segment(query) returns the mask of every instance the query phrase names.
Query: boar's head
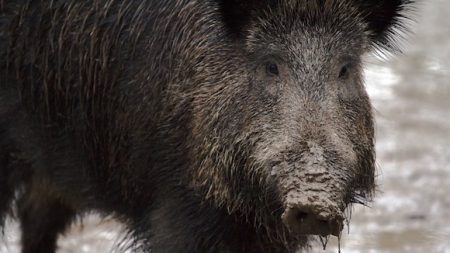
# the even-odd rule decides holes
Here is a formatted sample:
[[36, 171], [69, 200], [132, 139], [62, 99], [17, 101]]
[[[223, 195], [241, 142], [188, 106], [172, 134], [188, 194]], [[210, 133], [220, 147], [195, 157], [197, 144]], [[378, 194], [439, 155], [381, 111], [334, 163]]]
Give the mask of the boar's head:
[[203, 59], [199, 69], [196, 89], [193, 93], [192, 150], [192, 180], [194, 187], [204, 194], [205, 198], [218, 207], [226, 208], [230, 213], [239, 214], [270, 232], [281, 234], [286, 233], [300, 237], [308, 235], [339, 235], [343, 227], [344, 210], [353, 203], [365, 203], [371, 200], [375, 187], [375, 174], [374, 127], [371, 104], [363, 83], [361, 56], [375, 48], [393, 48], [392, 37], [395, 28], [401, 26], [402, 13], [411, 1], [402, 0], [323, 0], [301, 1], [295, 0], [265, 1], [222, 1], [218, 7], [224, 27], [224, 35]]

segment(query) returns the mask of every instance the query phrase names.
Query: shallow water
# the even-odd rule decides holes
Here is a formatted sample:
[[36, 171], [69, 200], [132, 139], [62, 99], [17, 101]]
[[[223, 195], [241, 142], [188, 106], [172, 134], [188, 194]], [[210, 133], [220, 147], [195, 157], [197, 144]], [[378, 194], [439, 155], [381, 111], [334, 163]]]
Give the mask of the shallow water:
[[[378, 181], [379, 191], [377, 198], [370, 208], [357, 206], [353, 212], [349, 234], [344, 231], [341, 243], [341, 252], [346, 253], [368, 253], [409, 252], [450, 253], [450, 17], [450, 2], [446, 0], [428, 0], [417, 11], [417, 24], [411, 25], [415, 34], [409, 35], [409, 43], [403, 46], [405, 53], [382, 62], [373, 58], [367, 59], [368, 65], [366, 71], [367, 87], [375, 107], [377, 126], [377, 150], [379, 173]], [[120, 231], [120, 225], [110, 220], [100, 221], [94, 216], [86, 219], [83, 226], [77, 225], [59, 242], [61, 253], [84, 252], [109, 252]], [[0, 253], [18, 253], [18, 243], [17, 224], [9, 223], [6, 231], [6, 240], [0, 243]], [[336, 239], [331, 239], [326, 251], [320, 250], [320, 243], [312, 252], [338, 253]]]

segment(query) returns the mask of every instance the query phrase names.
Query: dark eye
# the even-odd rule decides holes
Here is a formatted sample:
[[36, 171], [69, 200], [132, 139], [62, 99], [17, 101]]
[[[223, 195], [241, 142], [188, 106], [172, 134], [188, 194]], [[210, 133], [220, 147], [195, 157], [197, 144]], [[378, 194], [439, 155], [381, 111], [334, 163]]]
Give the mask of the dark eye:
[[350, 65], [348, 64], [344, 66], [343, 66], [340, 71], [339, 76], [340, 79], [347, 79], [349, 76], [349, 71]]
[[274, 76], [278, 76], [279, 74], [279, 72], [278, 65], [274, 63], [269, 62], [267, 63], [266, 64], [266, 71], [268, 75]]

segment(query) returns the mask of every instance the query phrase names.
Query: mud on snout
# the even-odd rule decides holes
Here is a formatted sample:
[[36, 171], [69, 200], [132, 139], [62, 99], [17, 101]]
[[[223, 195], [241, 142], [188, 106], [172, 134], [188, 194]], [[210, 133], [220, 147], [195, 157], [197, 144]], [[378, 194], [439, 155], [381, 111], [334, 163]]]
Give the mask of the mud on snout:
[[347, 154], [343, 154], [336, 151], [325, 148], [318, 144], [313, 142], [305, 142], [302, 148], [298, 148], [294, 151], [284, 152], [277, 154], [275, 159], [270, 161], [271, 177], [276, 182], [283, 205], [283, 211], [281, 217], [281, 221], [293, 235], [313, 235], [326, 236], [330, 235], [339, 236], [344, 226], [345, 217], [344, 212], [349, 203], [349, 186], [353, 180], [354, 160]]

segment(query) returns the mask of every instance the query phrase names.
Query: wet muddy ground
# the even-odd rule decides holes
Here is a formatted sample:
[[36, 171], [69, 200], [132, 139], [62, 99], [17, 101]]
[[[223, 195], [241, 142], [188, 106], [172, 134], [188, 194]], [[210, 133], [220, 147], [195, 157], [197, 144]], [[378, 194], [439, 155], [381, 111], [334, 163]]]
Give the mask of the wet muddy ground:
[[[417, 10], [417, 24], [412, 25], [415, 34], [409, 35], [409, 43], [403, 46], [405, 54], [382, 61], [371, 58], [367, 58], [368, 66], [366, 72], [367, 86], [375, 107], [377, 123], [378, 196], [370, 208], [362, 207], [354, 207], [349, 234], [345, 230], [341, 242], [341, 252], [346, 253], [384, 253], [393, 252], [424, 253], [450, 253], [450, 0], [426, 0]], [[85, 253], [110, 252], [120, 233], [120, 225], [111, 220], [101, 221], [94, 216], [86, 218], [84, 225], [75, 225], [67, 235], [59, 241], [60, 253], [84, 252]], [[5, 232], [7, 238], [0, 242], [0, 253], [18, 253], [18, 241], [17, 224], [10, 222]], [[312, 252], [316, 253], [323, 252], [328, 253], [337, 252], [337, 239], [331, 239], [326, 251], [320, 250], [320, 242]]]

